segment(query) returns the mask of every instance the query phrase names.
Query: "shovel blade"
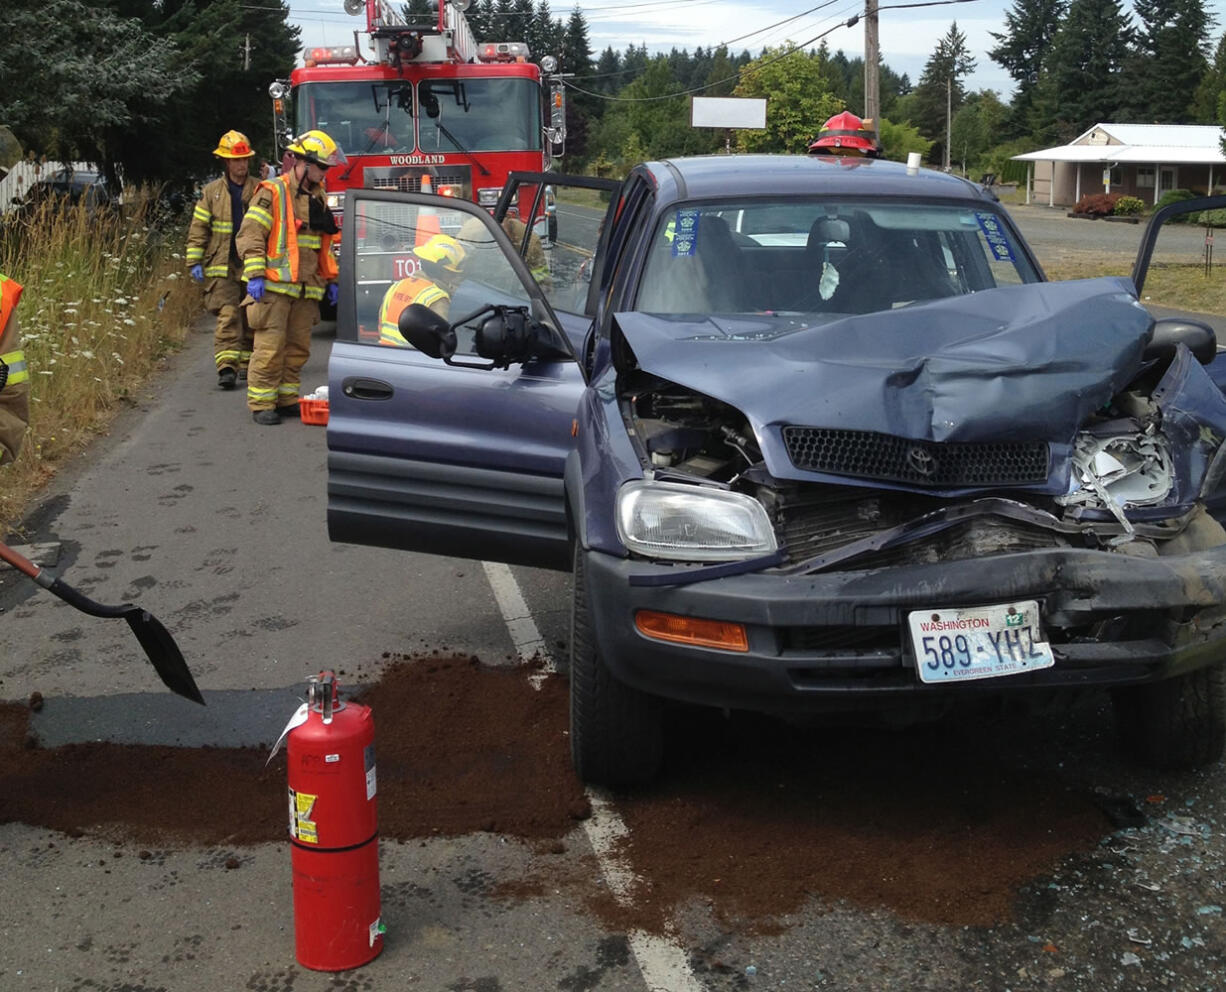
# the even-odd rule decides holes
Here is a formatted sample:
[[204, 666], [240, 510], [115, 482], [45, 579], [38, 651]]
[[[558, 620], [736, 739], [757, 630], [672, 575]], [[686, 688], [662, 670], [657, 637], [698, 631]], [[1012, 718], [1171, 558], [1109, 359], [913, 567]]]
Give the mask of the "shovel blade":
[[156, 617], [139, 607], [133, 606], [125, 611], [124, 616], [163, 683], [173, 692], [204, 706], [204, 699], [173, 637]]

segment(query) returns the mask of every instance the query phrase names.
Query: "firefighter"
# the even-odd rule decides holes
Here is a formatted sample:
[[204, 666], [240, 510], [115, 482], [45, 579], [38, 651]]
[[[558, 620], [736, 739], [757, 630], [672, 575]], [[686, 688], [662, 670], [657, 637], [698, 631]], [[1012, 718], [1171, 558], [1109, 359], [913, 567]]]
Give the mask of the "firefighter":
[[188, 233], [186, 256], [192, 278], [205, 286], [205, 306], [217, 319], [214, 335], [214, 354], [219, 388], [232, 390], [238, 380], [245, 380], [252, 351], [252, 336], [240, 304], [244, 294], [241, 264], [235, 244], [235, 237], [259, 181], [249, 174], [251, 161], [255, 154], [244, 134], [232, 129], [222, 136], [213, 154], [222, 162], [224, 175], [206, 185], [194, 209]]
[[13, 461], [19, 453], [29, 419], [30, 382], [25, 356], [21, 349], [18, 322], [15, 310], [22, 291], [22, 285], [0, 273], [0, 465]]
[[399, 280], [391, 285], [384, 296], [379, 315], [379, 343], [386, 346], [409, 347], [408, 341], [399, 333], [398, 322], [402, 311], [411, 304], [417, 303], [426, 306], [445, 319], [449, 316], [451, 296], [461, 279], [467, 253], [459, 241], [447, 235], [436, 234], [424, 244], [414, 248], [414, 254], [420, 262], [420, 270], [413, 275]]
[[[534, 232], [530, 235], [524, 259], [533, 278], [547, 291], [552, 287], [552, 278], [540, 237]], [[477, 218], [470, 218], [462, 224], [457, 236], [464, 245], [471, 245], [482, 249], [494, 246], [492, 241], [488, 236], [484, 226]], [[520, 250], [527, 224], [512, 210], [502, 219], [501, 226], [517, 252]]]
[[809, 154], [875, 158], [880, 157], [880, 150], [871, 119], [862, 119], [846, 111], [829, 118], [823, 125], [818, 136], [809, 146]]
[[246, 397], [255, 424], [277, 425], [283, 416], [298, 417], [301, 369], [309, 357], [311, 328], [320, 318], [319, 302], [326, 298], [330, 305], [336, 304], [338, 269], [331, 245], [340, 232], [325, 200], [323, 181], [328, 168], [346, 162], [345, 154], [328, 134], [312, 129], [295, 138], [286, 149], [293, 163], [282, 175], [260, 182], [238, 233], [237, 244], [249, 293], [243, 302], [255, 338]]

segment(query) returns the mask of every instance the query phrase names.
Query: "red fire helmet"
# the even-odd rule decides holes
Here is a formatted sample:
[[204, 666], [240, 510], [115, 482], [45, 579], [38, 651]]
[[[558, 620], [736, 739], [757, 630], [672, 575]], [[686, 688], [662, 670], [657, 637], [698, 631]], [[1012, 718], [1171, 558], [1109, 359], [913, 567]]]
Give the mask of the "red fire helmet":
[[865, 121], [850, 112], [845, 111], [828, 119], [822, 127], [817, 138], [809, 147], [810, 154], [841, 155], [860, 155], [875, 157], [879, 152], [871, 120]]

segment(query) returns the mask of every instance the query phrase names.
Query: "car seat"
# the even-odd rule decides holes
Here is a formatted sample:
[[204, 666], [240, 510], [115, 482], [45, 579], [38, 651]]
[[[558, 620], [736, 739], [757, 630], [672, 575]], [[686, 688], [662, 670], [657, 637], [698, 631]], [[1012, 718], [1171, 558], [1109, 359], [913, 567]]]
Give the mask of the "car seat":
[[634, 308], [642, 312], [669, 313], [706, 313], [740, 312], [739, 291], [745, 274], [740, 270], [739, 253], [726, 222], [718, 216], [704, 213], [700, 219], [691, 254], [673, 254], [674, 240], [666, 235], [658, 236], [653, 246]]

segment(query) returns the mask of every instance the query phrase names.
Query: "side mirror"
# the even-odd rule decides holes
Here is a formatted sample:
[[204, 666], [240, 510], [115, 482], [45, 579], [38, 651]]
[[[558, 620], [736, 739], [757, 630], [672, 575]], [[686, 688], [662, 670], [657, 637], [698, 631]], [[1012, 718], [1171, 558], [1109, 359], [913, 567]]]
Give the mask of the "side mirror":
[[447, 321], [429, 308], [421, 304], [414, 303], [405, 308], [401, 313], [398, 322], [398, 328], [402, 336], [414, 347], [429, 357], [446, 361], [454, 355], [457, 347], [456, 335]]
[[528, 356], [528, 347], [532, 336], [528, 316], [521, 310], [498, 308], [476, 329], [475, 348], [478, 355], [503, 367], [512, 362], [522, 360]]
[[1207, 365], [1215, 359], [1217, 352], [1216, 334], [1212, 327], [1200, 321], [1182, 317], [1161, 318], [1155, 321], [1143, 357], [1148, 360], [1169, 356], [1180, 343], [1185, 344], [1202, 365]]
[[564, 358], [568, 355], [558, 344], [548, 329], [533, 319], [525, 308], [501, 306], [491, 307], [492, 312], [477, 328], [474, 345], [478, 355], [490, 361], [495, 368], [507, 368], [513, 363], [526, 362], [535, 358]]

